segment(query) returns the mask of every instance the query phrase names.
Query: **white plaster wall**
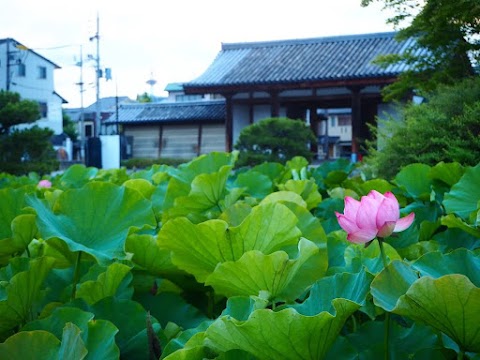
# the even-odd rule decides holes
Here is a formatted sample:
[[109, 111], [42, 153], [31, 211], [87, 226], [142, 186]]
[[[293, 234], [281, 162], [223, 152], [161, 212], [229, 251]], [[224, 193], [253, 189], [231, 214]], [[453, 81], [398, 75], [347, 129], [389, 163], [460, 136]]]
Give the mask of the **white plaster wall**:
[[102, 162], [102, 169], [116, 169], [120, 168], [120, 135], [101, 135], [100, 137], [102, 152], [101, 150]]

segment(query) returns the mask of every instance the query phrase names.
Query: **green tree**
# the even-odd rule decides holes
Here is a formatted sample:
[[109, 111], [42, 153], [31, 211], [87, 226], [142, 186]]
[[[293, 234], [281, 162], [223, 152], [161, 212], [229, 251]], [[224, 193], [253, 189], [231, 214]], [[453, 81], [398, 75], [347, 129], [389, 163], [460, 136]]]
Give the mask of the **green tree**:
[[416, 45], [400, 55], [387, 55], [377, 59], [377, 63], [384, 66], [395, 64], [403, 65], [407, 64], [410, 69], [401, 74], [398, 81], [385, 88], [384, 96], [388, 100], [401, 97], [411, 90], [416, 89], [431, 91], [439, 84], [452, 84], [459, 80], [474, 75], [474, 67], [480, 60], [480, 43], [478, 39], [480, 32], [480, 4], [478, 0], [459, 0], [453, 1], [433, 0], [361, 0], [362, 6], [367, 6], [374, 2], [384, 3], [384, 9], [392, 11], [394, 15], [386, 21], [400, 28], [397, 37], [399, 41], [414, 37]]
[[242, 129], [239, 139], [234, 147], [239, 151], [237, 166], [254, 165], [266, 162], [276, 162], [285, 163], [292, 158], [296, 156], [301, 156], [310, 161], [313, 155], [309, 148], [309, 144], [317, 140], [309, 127], [302, 120], [294, 120], [286, 118], [269, 118], [248, 126]]
[[418, 162], [433, 165], [441, 161], [448, 162], [456, 161], [464, 165], [476, 165], [480, 159], [480, 76], [464, 80], [454, 85], [440, 85], [436, 91], [425, 95], [427, 101], [419, 105], [411, 104], [400, 108], [400, 119], [391, 118], [380, 122], [378, 128], [371, 127], [376, 139], [367, 143], [368, 156], [364, 158], [366, 164], [372, 167], [379, 176], [390, 178], [394, 177], [401, 168], [409, 164]]
[[142, 93], [144, 94], [138, 94], [136, 100], [137, 102], [144, 103], [148, 103], [152, 102], [152, 99], [150, 95], [146, 92]]
[[22, 100], [18, 93], [0, 90], [0, 135], [9, 133], [11, 127], [20, 124], [30, 123], [34, 122], [40, 118], [39, 106], [37, 102], [29, 100]]
[[76, 141], [78, 137], [78, 133], [76, 128], [76, 124], [71, 119], [64, 111], [63, 113], [63, 132], [74, 142]]
[[31, 123], [40, 118], [39, 106], [37, 102], [28, 100], [22, 100], [18, 93], [4, 91], [0, 91], [0, 172], [5, 172], [17, 175], [22, 175], [33, 171], [42, 174], [48, 173], [58, 168], [58, 163], [56, 159], [56, 154], [50, 140], [54, 132], [47, 129], [42, 129], [37, 126], [27, 129], [12, 129], [15, 125]]

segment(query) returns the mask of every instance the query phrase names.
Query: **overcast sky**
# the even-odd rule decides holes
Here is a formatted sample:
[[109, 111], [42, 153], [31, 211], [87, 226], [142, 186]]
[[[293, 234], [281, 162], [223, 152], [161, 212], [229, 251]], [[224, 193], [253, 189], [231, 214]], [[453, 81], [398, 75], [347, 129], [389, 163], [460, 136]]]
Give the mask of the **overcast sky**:
[[[59, 65], [62, 69], [54, 71], [56, 91], [69, 102], [65, 107], [80, 107], [80, 97], [79, 86], [80, 68], [74, 64], [80, 59], [81, 44], [85, 60], [88, 54], [96, 56], [95, 43], [88, 40], [96, 34], [96, 17], [99, 13], [100, 54], [101, 68], [112, 68], [113, 80], [108, 82], [102, 79], [100, 83], [101, 97], [120, 95], [135, 99], [137, 94], [151, 91], [151, 87], [145, 82], [152, 77], [158, 82], [152, 89], [155, 96], [164, 96], [166, 84], [173, 82], [187, 82], [202, 74], [221, 49], [221, 43], [279, 40], [392, 31], [392, 26], [386, 24], [387, 15], [378, 3], [362, 9], [358, 0], [246, 0], [233, 2], [225, 0], [116, 1], [96, 0], [68, 1], [62, 0], [11, 0], [2, 2], [0, 16], [0, 38], [11, 37]], [[88, 106], [95, 101], [94, 74], [94, 62], [84, 60], [84, 105]]]

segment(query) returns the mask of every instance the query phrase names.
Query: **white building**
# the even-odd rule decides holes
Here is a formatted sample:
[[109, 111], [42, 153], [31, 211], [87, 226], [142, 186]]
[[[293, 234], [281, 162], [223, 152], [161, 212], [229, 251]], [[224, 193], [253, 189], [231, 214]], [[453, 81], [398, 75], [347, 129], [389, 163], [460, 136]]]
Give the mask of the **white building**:
[[54, 70], [61, 68], [56, 64], [15, 40], [11, 38], [0, 39], [0, 90], [5, 90], [19, 93], [22, 99], [26, 99], [36, 101], [39, 103], [41, 118], [33, 124], [29, 124], [28, 126], [38, 125], [40, 127], [52, 129], [56, 135], [63, 133], [62, 104], [67, 101], [54, 91]]
[[341, 109], [318, 109], [318, 118], [322, 120], [317, 123], [318, 128], [317, 130], [319, 142], [318, 149], [318, 155], [319, 159], [325, 159], [350, 158], [351, 154], [352, 138], [352, 122], [351, 109], [347, 108]]

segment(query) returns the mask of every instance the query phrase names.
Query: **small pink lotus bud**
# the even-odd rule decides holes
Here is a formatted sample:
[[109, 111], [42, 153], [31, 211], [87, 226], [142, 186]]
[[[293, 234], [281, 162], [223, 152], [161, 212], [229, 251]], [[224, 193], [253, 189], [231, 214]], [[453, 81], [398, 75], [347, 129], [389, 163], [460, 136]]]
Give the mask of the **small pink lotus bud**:
[[37, 186], [40, 188], [50, 188], [52, 187], [52, 183], [48, 180], [43, 180], [39, 181], [39, 182]]

